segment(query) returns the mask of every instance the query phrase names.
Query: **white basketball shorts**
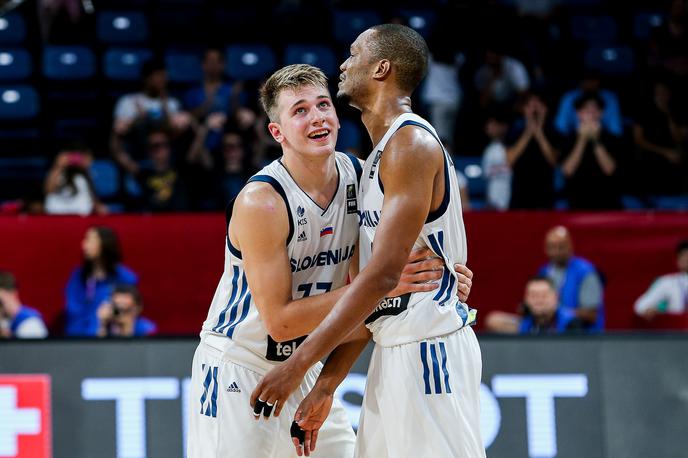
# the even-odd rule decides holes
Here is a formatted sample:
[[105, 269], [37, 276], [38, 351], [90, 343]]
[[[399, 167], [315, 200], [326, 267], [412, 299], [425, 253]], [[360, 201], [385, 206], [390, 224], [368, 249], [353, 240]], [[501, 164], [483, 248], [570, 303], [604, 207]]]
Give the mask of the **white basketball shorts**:
[[485, 452], [480, 433], [479, 396], [482, 366], [480, 349], [475, 334], [469, 326], [450, 334], [422, 341], [389, 347], [375, 346], [370, 362], [358, 433], [355, 456], [359, 458], [485, 458]]
[[[189, 400], [189, 423], [187, 443], [187, 458], [291, 458], [297, 456], [290, 435], [290, 427], [298, 405], [315, 383], [321, 368], [320, 363], [309, 370], [300, 387], [292, 395], [277, 418], [255, 420], [249, 401], [251, 393], [264, 375], [232, 362], [231, 356], [201, 342], [194, 355]], [[355, 436], [347, 415], [339, 401], [335, 400], [330, 413], [319, 433], [315, 451], [311, 456], [325, 458], [351, 458], [354, 452]]]

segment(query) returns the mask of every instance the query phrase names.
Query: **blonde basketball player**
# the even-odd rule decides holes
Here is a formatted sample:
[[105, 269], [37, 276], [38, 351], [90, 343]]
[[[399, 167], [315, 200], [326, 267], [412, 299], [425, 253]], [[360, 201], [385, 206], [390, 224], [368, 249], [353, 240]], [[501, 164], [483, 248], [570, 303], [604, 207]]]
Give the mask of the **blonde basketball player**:
[[[479, 346], [470, 325], [475, 313], [453, 295], [457, 284], [452, 264], [466, 261], [466, 241], [457, 181], [452, 162], [429, 123], [412, 112], [410, 96], [425, 74], [428, 50], [423, 39], [409, 27], [387, 24], [374, 27], [362, 33], [351, 46], [351, 56], [342, 64], [338, 95], [360, 111], [374, 147], [364, 166], [361, 187], [360, 273], [324, 320], [301, 345], [286, 364], [269, 372], [251, 396], [272, 403], [283, 403], [297, 386], [308, 367], [332, 350], [351, 332], [365, 322], [376, 344], [371, 358], [356, 447], [356, 456], [368, 458], [435, 457], [481, 458], [485, 456], [479, 429], [479, 390], [482, 366]], [[397, 281], [409, 254], [414, 247], [428, 247], [446, 262], [439, 290], [392, 297], [386, 293]], [[348, 367], [341, 363], [335, 368], [322, 370], [330, 374], [322, 389], [317, 386], [299, 408], [297, 419], [303, 429], [316, 430], [326, 411], [328, 392], [334, 381], [342, 380]], [[314, 448], [305, 444], [308, 454]]]

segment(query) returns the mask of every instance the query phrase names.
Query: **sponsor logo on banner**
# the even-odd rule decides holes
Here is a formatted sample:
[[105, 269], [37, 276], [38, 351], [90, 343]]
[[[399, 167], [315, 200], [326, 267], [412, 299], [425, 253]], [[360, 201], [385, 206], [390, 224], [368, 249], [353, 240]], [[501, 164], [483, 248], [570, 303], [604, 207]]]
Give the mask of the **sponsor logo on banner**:
[[52, 458], [51, 441], [51, 426], [50, 375], [0, 375], [0, 457], [23, 458]]

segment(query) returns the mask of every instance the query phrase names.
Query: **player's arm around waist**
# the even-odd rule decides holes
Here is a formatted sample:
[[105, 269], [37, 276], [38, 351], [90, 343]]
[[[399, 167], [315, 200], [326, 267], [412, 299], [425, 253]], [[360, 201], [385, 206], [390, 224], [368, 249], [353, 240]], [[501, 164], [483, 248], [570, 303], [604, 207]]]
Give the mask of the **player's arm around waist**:
[[376, 231], [371, 259], [320, 326], [311, 334], [291, 357], [292, 364], [307, 368], [328, 353], [342, 340], [342, 335], [346, 335], [363, 322], [383, 297], [397, 284], [415, 241], [420, 233], [432, 205], [435, 180], [439, 179], [438, 170], [442, 170], [444, 157], [440, 146], [431, 136], [416, 128], [412, 129], [407, 127], [400, 130], [385, 147], [380, 166], [380, 172], [385, 190], [381, 219]]
[[252, 297], [269, 334], [276, 342], [290, 340], [307, 334], [318, 325], [343, 293], [343, 288], [327, 293], [296, 300], [292, 300], [292, 275], [286, 242], [289, 232], [289, 219], [285, 202], [270, 185], [265, 183], [249, 183], [237, 198], [229, 228], [230, 241], [241, 251], [245, 270]]

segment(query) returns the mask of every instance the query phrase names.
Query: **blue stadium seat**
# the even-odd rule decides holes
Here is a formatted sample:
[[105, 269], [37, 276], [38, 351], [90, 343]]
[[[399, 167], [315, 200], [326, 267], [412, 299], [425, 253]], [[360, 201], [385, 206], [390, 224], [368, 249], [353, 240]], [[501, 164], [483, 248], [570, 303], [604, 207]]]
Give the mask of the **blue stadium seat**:
[[571, 19], [571, 30], [572, 36], [575, 40], [582, 41], [593, 44], [604, 45], [612, 44], [617, 37], [618, 29], [615, 19], [611, 16], [573, 16]]
[[484, 198], [486, 192], [487, 184], [482, 168], [482, 159], [479, 157], [453, 157], [454, 163], [456, 169], [462, 173], [467, 178], [469, 193], [472, 201], [475, 198]]
[[625, 76], [633, 73], [635, 66], [635, 60], [633, 51], [630, 47], [620, 46], [597, 46], [589, 49], [586, 54], [585, 59], [586, 65], [590, 68], [598, 71], [603, 74], [613, 76]]
[[144, 62], [152, 57], [152, 51], [145, 49], [134, 49], [112, 48], [106, 51], [103, 61], [103, 72], [108, 79], [119, 81], [131, 81], [138, 80], [140, 75], [141, 67]]
[[141, 12], [131, 11], [105, 11], [98, 14], [97, 25], [97, 35], [100, 40], [106, 43], [113, 44], [124, 44], [141, 43], [146, 41], [148, 37], [148, 29], [145, 15]]
[[400, 10], [398, 14], [404, 19], [406, 24], [418, 32], [422, 36], [427, 39], [436, 21], [436, 15], [434, 11], [430, 10]]
[[202, 69], [202, 59], [199, 53], [184, 51], [175, 51], [171, 50], [166, 53], [165, 60], [166, 67], [169, 81], [179, 83], [197, 83], [201, 81], [203, 76]]
[[231, 45], [227, 47], [227, 64], [226, 73], [230, 78], [242, 80], [257, 80], [266, 76], [276, 68], [276, 60], [272, 49], [266, 45]]
[[11, 48], [0, 48], [0, 80], [15, 80], [27, 78], [32, 75], [32, 62], [30, 54], [25, 49]]
[[47, 78], [57, 80], [82, 80], [92, 78], [96, 72], [96, 59], [94, 54], [89, 48], [82, 46], [47, 46], [44, 48], [43, 61], [43, 73]]
[[648, 40], [653, 29], [658, 28], [664, 25], [666, 21], [665, 13], [657, 12], [639, 12], [634, 17], [634, 25], [633, 32], [635, 38], [639, 40]]
[[317, 45], [303, 45], [293, 44], [287, 46], [285, 50], [284, 62], [288, 65], [290, 64], [303, 63], [312, 65], [320, 68], [328, 76], [332, 76], [338, 74], [338, 64], [335, 55], [332, 50], [325, 46]]
[[334, 36], [337, 42], [349, 46], [361, 32], [372, 26], [382, 23], [379, 15], [375, 12], [366, 10], [344, 11], [333, 11]]
[[656, 196], [651, 199], [653, 203], [653, 207], [660, 210], [680, 210], [684, 211], [688, 210], [688, 195], [681, 195], [677, 196]]
[[24, 120], [34, 118], [38, 115], [40, 108], [40, 102], [39, 97], [36, 91], [33, 87], [26, 85], [13, 85], [11, 86], [0, 86], [0, 119], [7, 120]]
[[340, 120], [341, 128], [339, 129], [336, 147], [336, 151], [346, 152], [352, 150], [359, 150], [361, 147], [361, 131], [358, 125], [358, 123], [350, 120]]
[[0, 43], [7, 44], [14, 44], [23, 42], [26, 37], [26, 25], [23, 17], [15, 13], [11, 13], [0, 18]]
[[96, 195], [101, 198], [109, 198], [115, 196], [119, 191], [119, 172], [117, 166], [111, 160], [105, 159], [98, 159], [93, 161], [90, 171], [92, 177]]

